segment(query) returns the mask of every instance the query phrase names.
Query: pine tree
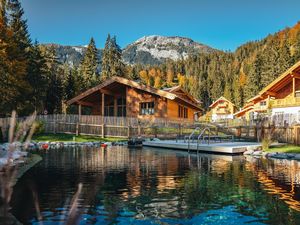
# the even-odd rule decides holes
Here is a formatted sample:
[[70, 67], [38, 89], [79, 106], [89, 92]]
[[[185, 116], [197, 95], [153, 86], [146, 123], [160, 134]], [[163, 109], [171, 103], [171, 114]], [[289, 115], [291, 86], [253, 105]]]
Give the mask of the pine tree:
[[126, 75], [124, 74], [125, 66], [122, 60], [122, 51], [120, 47], [117, 43], [116, 40], [116, 36], [114, 36], [111, 40], [110, 52], [111, 60], [111, 76], [122, 76]]
[[111, 38], [109, 33], [108, 36], [106, 40], [105, 46], [102, 53], [101, 66], [101, 79], [103, 80], [113, 76], [125, 76], [125, 66], [122, 60], [122, 51], [116, 41], [116, 37]]
[[25, 56], [29, 49], [27, 48], [31, 47], [31, 42], [30, 37], [28, 31], [27, 22], [24, 18], [23, 20], [24, 12], [24, 11], [19, 0], [10, 0], [8, 4], [8, 8], [10, 12], [9, 23], [9, 25], [12, 30], [14, 34], [14, 40], [17, 42], [20, 49]]
[[101, 79], [104, 80], [111, 76], [111, 69], [110, 56], [110, 52], [111, 38], [109, 33], [108, 35], [105, 44], [105, 46], [102, 52], [101, 65]]
[[95, 42], [93, 38], [92, 37], [88, 46], [85, 54], [80, 66], [80, 72], [83, 79], [83, 85], [84, 89], [87, 89], [92, 87], [98, 83], [99, 79], [98, 70], [99, 60], [98, 55], [98, 51], [96, 47]]
[[46, 97], [46, 93], [45, 91], [47, 87], [47, 69], [46, 62], [43, 56], [42, 55], [41, 51], [37, 42], [30, 48], [29, 57], [30, 57], [28, 63], [28, 71], [29, 71], [26, 77], [27, 81], [28, 81], [31, 88], [30, 89], [26, 94], [26, 99], [30, 100], [27, 105], [26, 114], [29, 114], [33, 112], [33, 111], [37, 111], [38, 113], [43, 112], [45, 99]]
[[47, 69], [48, 87], [46, 91], [46, 96], [45, 109], [51, 114], [56, 113], [60, 113], [61, 111], [63, 96], [63, 86], [62, 77], [63, 71], [60, 67], [60, 65], [58, 61], [55, 49], [52, 45], [49, 49], [47, 47], [43, 53], [46, 61]]

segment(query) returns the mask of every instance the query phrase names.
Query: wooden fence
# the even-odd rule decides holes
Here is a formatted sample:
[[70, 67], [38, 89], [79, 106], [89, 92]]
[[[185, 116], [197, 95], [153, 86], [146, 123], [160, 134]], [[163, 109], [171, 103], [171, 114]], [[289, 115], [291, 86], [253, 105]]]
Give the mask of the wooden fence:
[[[106, 137], [122, 137], [126, 138], [136, 136], [175, 138], [179, 134], [190, 133], [192, 129], [194, 129], [195, 125], [194, 123], [186, 120], [170, 120], [162, 118], [146, 119], [142, 119], [126, 117], [108, 117], [84, 115], [56, 114], [51, 115], [37, 115], [36, 120], [42, 124], [45, 133], [66, 133], [80, 135], [78, 134], [99, 136]], [[2, 133], [6, 132], [9, 126], [10, 118], [0, 118], [0, 126], [2, 129]], [[25, 120], [27, 117], [21, 117], [17, 118], [18, 122]]]
[[[103, 116], [73, 115], [56, 114], [54, 115], [37, 115], [36, 120], [43, 124], [44, 132], [47, 133], [66, 133], [78, 135], [79, 134], [92, 135], [104, 137], [118, 137], [125, 138], [137, 136], [165, 138], [175, 138], [179, 135], [183, 136], [189, 134], [197, 127], [203, 127], [210, 126], [211, 130], [219, 134], [233, 134], [236, 138], [249, 139], [261, 141], [263, 137], [269, 134], [271, 135], [273, 140], [277, 140], [283, 142], [300, 145], [300, 126], [296, 124], [290, 125], [286, 122], [280, 123], [275, 123], [266, 118], [262, 121], [250, 121], [246, 122], [235, 120], [225, 123], [197, 123], [181, 120], [170, 120], [162, 118], [157, 118], [150, 120], [125, 117], [101, 117]], [[3, 134], [7, 134], [8, 126], [9, 128], [10, 118], [0, 118], [0, 126]], [[26, 117], [20, 117], [16, 119], [19, 122], [26, 119]]]

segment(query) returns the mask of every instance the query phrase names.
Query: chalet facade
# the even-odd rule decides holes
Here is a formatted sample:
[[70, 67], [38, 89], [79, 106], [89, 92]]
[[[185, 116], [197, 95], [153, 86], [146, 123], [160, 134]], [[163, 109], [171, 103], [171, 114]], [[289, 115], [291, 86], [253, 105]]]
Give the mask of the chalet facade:
[[248, 100], [244, 107], [239, 112], [235, 113], [235, 117], [243, 117], [247, 119], [251, 119], [251, 117], [255, 117], [257, 115], [267, 114], [272, 116], [276, 115], [291, 114], [297, 115], [300, 120], [300, 61], [286, 71], [266, 87], [256, 96]]
[[214, 121], [224, 120], [229, 119], [233, 119], [233, 116], [236, 110], [236, 109], [235, 105], [224, 97], [221, 97], [215, 101], [209, 106], [211, 113], [211, 120]]
[[120, 117], [133, 117], [143, 119], [166, 118], [173, 120], [185, 120], [192, 121], [200, 115], [201, 111], [200, 102], [181, 89], [179, 86], [162, 90], [147, 86], [134, 81], [119, 77], [112, 77], [99, 85], [88, 90], [75, 97], [67, 102], [67, 105], [78, 105], [79, 113], [81, 115], [81, 107], [87, 107], [91, 108], [91, 114], [96, 115]]

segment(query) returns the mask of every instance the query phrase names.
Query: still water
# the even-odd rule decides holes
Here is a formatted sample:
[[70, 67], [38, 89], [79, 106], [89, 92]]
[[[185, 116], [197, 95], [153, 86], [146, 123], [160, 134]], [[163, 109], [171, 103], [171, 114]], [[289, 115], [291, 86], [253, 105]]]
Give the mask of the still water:
[[95, 148], [72, 148], [39, 152], [44, 159], [29, 171], [20, 179], [15, 187], [12, 202], [12, 213], [24, 224], [39, 224], [36, 207], [32, 196], [37, 195], [43, 225], [63, 223], [66, 219], [71, 200], [80, 182], [84, 185], [80, 196], [79, 205], [81, 213], [80, 224], [227, 224], [300, 224], [300, 162], [294, 161], [256, 159], [251, 157], [204, 154], [188, 154], [184, 152], [146, 148], [139, 150], [122, 147], [113, 147], [105, 151]]

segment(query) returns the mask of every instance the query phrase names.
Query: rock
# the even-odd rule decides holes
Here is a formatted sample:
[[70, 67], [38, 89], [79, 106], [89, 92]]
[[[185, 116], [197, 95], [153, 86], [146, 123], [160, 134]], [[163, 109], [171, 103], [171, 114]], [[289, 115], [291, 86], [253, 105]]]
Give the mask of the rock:
[[294, 159], [295, 160], [300, 160], [300, 154], [295, 154]]
[[287, 153], [286, 155], [288, 159], [293, 159], [295, 156], [295, 154], [291, 153]]
[[262, 151], [254, 151], [252, 155], [255, 156], [262, 156]]
[[6, 158], [0, 158], [0, 167], [1, 167], [7, 164], [8, 163], [8, 159]]
[[248, 150], [244, 152], [243, 155], [251, 155], [255, 152], [252, 150]]
[[276, 154], [275, 154], [271, 156], [268, 155], [268, 157], [279, 159], [287, 159], [288, 157], [286, 153], [278, 153]]

